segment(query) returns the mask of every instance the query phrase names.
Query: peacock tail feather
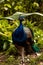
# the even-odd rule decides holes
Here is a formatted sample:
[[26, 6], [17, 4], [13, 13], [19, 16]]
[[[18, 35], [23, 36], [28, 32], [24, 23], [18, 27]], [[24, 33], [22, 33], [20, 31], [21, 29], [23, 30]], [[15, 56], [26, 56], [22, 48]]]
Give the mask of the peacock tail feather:
[[32, 49], [36, 52], [39, 52], [40, 50], [40, 49], [37, 45], [37, 43], [35, 43], [32, 45]]

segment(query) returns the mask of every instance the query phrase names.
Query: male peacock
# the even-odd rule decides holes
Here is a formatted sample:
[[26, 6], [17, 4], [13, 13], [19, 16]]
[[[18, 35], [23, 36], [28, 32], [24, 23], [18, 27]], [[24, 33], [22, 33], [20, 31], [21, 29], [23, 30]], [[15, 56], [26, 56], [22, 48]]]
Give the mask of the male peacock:
[[18, 28], [12, 33], [12, 38], [13, 42], [15, 45], [15, 46], [20, 54], [22, 55], [22, 59], [24, 63], [24, 53], [26, 55], [30, 53], [39, 51], [39, 50], [34, 44], [33, 35], [33, 31], [31, 29], [24, 26], [23, 26], [22, 22], [24, 19], [24, 17], [22, 16], [19, 17], [20, 23], [20, 24]]
[[[15, 20], [19, 18], [20, 21], [20, 25], [19, 26], [12, 34], [12, 40], [18, 50], [18, 52], [22, 55], [23, 63], [24, 61], [24, 52], [26, 54], [34, 52], [38, 52], [39, 50], [39, 49], [34, 43], [33, 36], [33, 32], [30, 28], [24, 27], [22, 24], [23, 19], [24, 21], [24, 17], [21, 17], [23, 16], [27, 17], [26, 16], [34, 15], [35, 14], [36, 15], [43, 16], [43, 14], [37, 12], [31, 13], [27, 13], [17, 12], [12, 15], [8, 17], [4, 17], [0, 18], [0, 20], [4, 19], [11, 20]], [[20, 19], [19, 16], [21, 16]]]

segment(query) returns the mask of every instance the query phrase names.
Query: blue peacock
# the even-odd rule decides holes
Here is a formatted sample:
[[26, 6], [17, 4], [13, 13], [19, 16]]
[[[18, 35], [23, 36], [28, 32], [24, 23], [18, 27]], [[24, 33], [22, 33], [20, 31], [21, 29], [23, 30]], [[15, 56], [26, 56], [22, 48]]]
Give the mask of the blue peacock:
[[22, 22], [24, 20], [24, 16], [25, 17], [36, 14], [37, 15], [43, 16], [43, 14], [37, 12], [31, 13], [27, 13], [17, 12], [11, 16], [8, 17], [4, 17], [0, 18], [0, 20], [4, 19], [11, 20], [16, 20], [17, 19], [18, 20], [19, 18], [20, 24], [16, 30], [14, 31], [13, 31], [12, 35], [12, 39], [13, 43], [17, 49], [19, 54], [22, 56], [22, 59], [24, 63], [24, 55], [26, 55], [30, 53], [33, 53], [41, 51], [40, 50], [36, 45], [34, 42], [34, 38], [33, 40], [34, 35], [33, 31], [29, 28], [23, 25]]
[[19, 17], [20, 24], [16, 30], [14, 32], [13, 30], [12, 37], [13, 43], [17, 49], [19, 54], [23, 55], [22, 56], [23, 61], [24, 63], [24, 53], [26, 55], [30, 53], [39, 52], [40, 50], [39, 49], [34, 43], [33, 37], [34, 37], [33, 31], [29, 28], [25, 26], [23, 26], [22, 22], [24, 19], [24, 17], [22, 16]]

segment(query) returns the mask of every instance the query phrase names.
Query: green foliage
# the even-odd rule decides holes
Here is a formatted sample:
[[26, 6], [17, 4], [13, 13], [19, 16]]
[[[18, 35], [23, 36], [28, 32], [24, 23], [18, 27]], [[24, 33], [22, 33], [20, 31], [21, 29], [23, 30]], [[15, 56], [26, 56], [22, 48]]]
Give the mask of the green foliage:
[[[39, 46], [37, 47], [43, 48], [43, 30], [42, 30], [39, 28], [35, 26], [34, 26], [36, 22], [32, 23], [32, 21], [28, 21], [28, 19], [24, 24], [24, 25], [32, 29], [33, 31], [34, 37], [34, 41], [36, 44], [37, 45]], [[26, 25], [25, 24], [26, 22]]]
[[[18, 11], [21, 12], [25, 12], [25, 13], [29, 12], [27, 13], [34, 12], [38, 12], [43, 13], [43, 1], [41, 0], [0, 0], [0, 15], [4, 16], [6, 16], [4, 17], [9, 16], [13, 14]], [[35, 16], [31, 16], [28, 18], [34, 22], [36, 21], [36, 26], [39, 26], [42, 30], [43, 28], [43, 17], [38, 16], [34, 15]], [[38, 21], [39, 21], [39, 22], [38, 23]]]
[[35, 28], [34, 32], [35, 31], [34, 35], [35, 37], [35, 39], [37, 43], [40, 48], [43, 48], [43, 31], [38, 28]]
[[[0, 18], [3, 17], [3, 16], [6, 17], [6, 19], [9, 19], [7, 18], [8, 16], [11, 16], [9, 17], [10, 18], [12, 19], [13, 18], [14, 19], [15, 17], [14, 17], [14, 14], [15, 12], [19, 11], [19, 12], [30, 13], [30, 12], [40, 12], [40, 13], [43, 13], [43, 1], [42, 0], [35, 0], [35, 1], [34, 0], [25, 0], [25, 1], [24, 0], [0, 0]], [[10, 21], [10, 20], [0, 20], [0, 50], [2, 50], [2, 49], [5, 50], [9, 48], [11, 42], [12, 43], [12, 31], [15, 30], [15, 28], [17, 28], [19, 26], [19, 21], [17, 20], [17, 21]], [[43, 17], [37, 15], [28, 16], [27, 18], [29, 19], [25, 23], [22, 24], [24, 25], [31, 28], [33, 31], [34, 32], [34, 40], [35, 42], [40, 48], [43, 48]], [[16, 18], [19, 16], [16, 16]], [[13, 14], [13, 17], [12, 14]], [[7, 16], [7, 17], [6, 17]], [[42, 30], [41, 29], [42, 29]], [[11, 50], [11, 49], [10, 50]]]
[[[0, 20], [0, 43], [1, 41], [0, 47], [1, 45], [0, 51], [1, 49], [5, 50], [9, 48], [10, 43], [12, 43], [12, 33], [15, 28], [19, 26], [19, 21], [14, 21], [10, 22], [10, 25], [9, 22], [6, 20]], [[41, 48], [43, 48], [43, 34], [42, 30], [38, 29], [40, 28], [34, 27], [35, 21], [33, 24], [32, 21], [28, 21], [28, 20], [24, 22], [23, 21], [23, 25], [24, 25], [31, 28], [33, 30], [34, 36], [34, 40], [36, 44], [37, 42], [37, 45]]]
[[43, 61], [43, 52], [40, 57], [36, 58], [37, 63], [38, 61], [40, 61], [38, 62]]
[[0, 50], [4, 49], [2, 50], [4, 50], [8, 48], [9, 48], [10, 44], [12, 42], [11, 38], [12, 40], [12, 32], [13, 30], [16, 26], [16, 24], [14, 24], [11, 26], [7, 20], [1, 20], [0, 23]]
[[[18, 16], [15, 17], [17, 18], [14, 17], [14, 13], [17, 12], [31, 13], [38, 12], [43, 13], [43, 0], [0, 0], [0, 18], [5, 17], [6, 17], [7, 20], [9, 18], [12, 19], [13, 17], [13, 19], [17, 19]], [[5, 62], [0, 63], [0, 65], [19, 65], [21, 59], [17, 60], [19, 59], [15, 59], [14, 55], [18, 54], [17, 53], [17, 50], [13, 44], [12, 43], [12, 34], [13, 30], [15, 30], [19, 25], [19, 21], [18, 20], [14, 21], [6, 20], [4, 19], [5, 20], [0, 20], [0, 51], [4, 51], [5, 55], [10, 55], [9, 57], [10, 58], [7, 58]], [[29, 27], [33, 30], [34, 36], [34, 41], [37, 46], [42, 49], [43, 49], [43, 17], [37, 15], [34, 15], [26, 17], [28, 18], [28, 20], [26, 19], [27, 20], [23, 22], [23, 25]], [[27, 64], [30, 65], [40, 65], [40, 60], [42, 63], [43, 59], [43, 52], [40, 57], [37, 58], [37, 57], [34, 59], [30, 57], [32, 56], [29, 57], [30, 61], [31, 62]], [[11, 55], [9, 54], [13, 54]], [[12, 17], [12, 15], [13, 15], [13, 16]], [[5, 59], [4, 58], [4, 60], [5, 60]], [[0, 59], [0, 61], [1, 61], [1, 60]], [[7, 18], [7, 17], [8, 17], [8, 18]]]

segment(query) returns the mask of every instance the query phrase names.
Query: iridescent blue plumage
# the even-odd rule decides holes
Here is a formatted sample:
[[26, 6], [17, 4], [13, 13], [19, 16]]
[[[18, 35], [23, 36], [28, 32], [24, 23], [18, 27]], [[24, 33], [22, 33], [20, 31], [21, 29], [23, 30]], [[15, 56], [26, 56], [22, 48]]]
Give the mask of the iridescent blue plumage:
[[[26, 27], [24, 28], [23, 24], [22, 23], [23, 20], [24, 20], [24, 17], [21, 16], [19, 19], [20, 20], [20, 24], [17, 29], [13, 32], [13, 34], [12, 34], [12, 39], [14, 44], [17, 44], [18, 46], [23, 46], [23, 47], [26, 47], [29, 46], [29, 43], [30, 43], [30, 45], [33, 51], [38, 52], [39, 51], [39, 48], [38, 47], [36, 47], [36, 45], [34, 44], [34, 40], [31, 39], [34, 37], [33, 31], [30, 28], [26, 28]], [[26, 41], [28, 41], [26, 42]], [[28, 42], [28, 43], [27, 43]], [[29, 50], [28, 51], [29, 51]]]
[[[20, 23], [19, 27], [12, 33], [12, 39], [13, 43], [17, 49], [19, 54], [22, 56], [22, 61], [23, 61], [22, 65], [24, 65], [24, 56], [27, 55], [30, 53], [39, 52], [40, 50], [34, 43], [33, 36], [34, 38], [33, 32], [30, 28], [26, 27], [23, 26], [22, 21], [25, 19], [21, 16], [19, 19]], [[26, 55], [24, 55], [24, 54], [25, 54]]]
[[22, 22], [21, 22], [18, 28], [14, 31], [12, 36], [14, 41], [19, 42], [19, 43], [24, 42], [27, 38], [25, 31], [24, 33]]
[[22, 23], [23, 17], [22, 16], [18, 19], [20, 19], [20, 24], [18, 28], [13, 32], [12, 37], [13, 42], [15, 42], [19, 45], [24, 46], [23, 42], [25, 42], [27, 38], [26, 34], [23, 28], [24, 27]]

